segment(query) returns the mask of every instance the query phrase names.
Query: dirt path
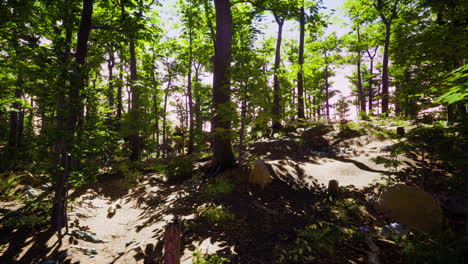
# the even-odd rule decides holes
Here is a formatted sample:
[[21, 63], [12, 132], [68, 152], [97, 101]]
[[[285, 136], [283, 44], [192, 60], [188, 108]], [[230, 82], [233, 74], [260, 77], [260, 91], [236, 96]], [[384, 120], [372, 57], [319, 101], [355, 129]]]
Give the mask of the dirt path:
[[[43, 244], [50, 249], [49, 256], [54, 252], [55, 257], [58, 251], [68, 263], [148, 263], [160, 258], [164, 226], [173, 219], [174, 214], [182, 217], [185, 221], [194, 218], [198, 205], [190, 198], [191, 186], [169, 185], [163, 181], [161, 175], [147, 174], [133, 187], [125, 186], [124, 179], [106, 179], [81, 193], [75, 193], [76, 198], [69, 213], [70, 231], [73, 235], [67, 237], [58, 249], [56, 245], [57, 239], [54, 234]], [[390, 141], [374, 141], [367, 138], [356, 138], [339, 144], [334, 153], [314, 152], [309, 155], [297, 156], [288, 144], [287, 153], [279, 153], [277, 149], [265, 149], [262, 157], [270, 164], [276, 176], [287, 182], [294, 181], [298, 185], [325, 186], [331, 178], [339, 181], [340, 185], [353, 185], [357, 188], [362, 188], [380, 180], [384, 168], [371, 162], [370, 158], [385, 154], [381, 149], [394, 143]], [[186, 245], [181, 263], [192, 263], [192, 252], [196, 247], [204, 253], [215, 253], [224, 247], [218, 241], [210, 239], [195, 239], [191, 245]], [[18, 260], [33, 253], [34, 239], [28, 237], [22, 251], [18, 256]], [[88, 234], [100, 242], [92, 242], [79, 234]], [[284, 155], [282, 159], [274, 158], [271, 153]], [[277, 145], [268, 143], [269, 148]]]

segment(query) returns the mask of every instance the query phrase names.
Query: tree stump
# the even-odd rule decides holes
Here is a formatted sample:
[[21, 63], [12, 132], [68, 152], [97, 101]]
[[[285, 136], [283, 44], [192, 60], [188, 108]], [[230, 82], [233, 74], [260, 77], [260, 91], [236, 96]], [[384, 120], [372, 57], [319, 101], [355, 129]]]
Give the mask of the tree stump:
[[173, 222], [168, 224], [165, 229], [164, 240], [164, 264], [180, 264], [181, 252], [181, 232], [180, 221], [176, 218]]
[[330, 180], [328, 184], [328, 195], [334, 198], [338, 196], [339, 192], [339, 184], [337, 180]]
[[396, 128], [397, 135], [402, 136], [406, 135], [405, 134], [405, 130], [404, 127], [397, 127], [397, 130]]

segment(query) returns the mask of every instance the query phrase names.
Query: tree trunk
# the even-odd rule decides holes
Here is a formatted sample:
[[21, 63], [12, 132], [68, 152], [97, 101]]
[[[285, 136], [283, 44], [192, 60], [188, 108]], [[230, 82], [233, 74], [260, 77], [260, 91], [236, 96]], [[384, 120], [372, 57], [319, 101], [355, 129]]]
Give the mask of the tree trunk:
[[113, 74], [113, 70], [115, 63], [114, 51], [111, 49], [109, 52], [108, 70], [109, 72], [109, 85], [108, 98], [109, 106], [113, 111], [114, 105], [114, 89]]
[[304, 46], [305, 24], [305, 15], [304, 6], [301, 6], [300, 11], [300, 17], [299, 21], [300, 27], [299, 50], [298, 55], [299, 71], [297, 75], [298, 83], [298, 110], [297, 115], [298, 119], [303, 119], [305, 118], [304, 111], [304, 92], [303, 88], [304, 84], [303, 75], [304, 53]]
[[[360, 104], [360, 111], [364, 113], [366, 112], [366, 103], [363, 89], [361, 71], [361, 50], [358, 50], [357, 62], [357, 80], [358, 96]], [[360, 30], [358, 26], [357, 31], [358, 42], [360, 45]]]
[[[167, 145], [166, 132], [166, 125], [167, 113], [166, 115], [167, 109], [168, 95], [169, 93], [172, 80], [172, 79], [173, 78], [169, 77], [168, 84], [165, 92], [164, 99], [164, 103], [162, 117], [163, 117], [162, 130], [163, 128], [162, 135], [162, 141], [163, 145]], [[163, 158], [166, 158], [167, 150], [166, 146], [163, 150]], [[171, 73], [169, 71], [168, 74], [170, 76]]]
[[230, 96], [230, 79], [229, 70], [231, 58], [232, 26], [232, 18], [229, 0], [215, 0], [216, 18], [216, 35], [213, 80], [213, 110], [212, 119], [214, 135], [213, 136], [213, 170], [224, 170], [235, 165], [235, 161], [232, 149], [231, 140], [229, 133], [231, 129], [231, 113], [227, 110], [231, 107]]
[[369, 114], [371, 114], [373, 109], [373, 69], [373, 65], [374, 61], [373, 61], [375, 54], [374, 52], [374, 55], [371, 55], [369, 51], [367, 50], [370, 62], [369, 71], [370, 76], [368, 81], [369, 83], [368, 94], [369, 104], [368, 108], [369, 110]]
[[21, 89], [22, 83], [22, 78], [18, 73], [17, 86], [15, 92], [15, 98], [17, 101], [12, 105], [14, 109], [10, 113], [10, 134], [9, 138], [8, 145], [14, 148], [18, 147], [21, 143], [22, 134], [22, 126], [23, 128], [22, 121], [24, 116], [24, 112], [22, 111], [22, 107], [19, 101], [23, 98], [23, 93]]
[[77, 43], [75, 55], [75, 68], [70, 79], [70, 89], [68, 99], [68, 114], [66, 122], [65, 140], [61, 150], [61, 165], [63, 169], [58, 178], [56, 184], [52, 220], [52, 228], [58, 232], [60, 242], [62, 237], [61, 230], [63, 227], [67, 227], [67, 191], [68, 177], [70, 173], [72, 160], [68, 150], [73, 143], [77, 120], [80, 113], [81, 105], [80, 91], [84, 88], [86, 76], [84, 72], [84, 66], [87, 54], [88, 42], [91, 26], [91, 22], [93, 7], [93, 0], [83, 0], [83, 6], [79, 31], [77, 37]]
[[[201, 104], [200, 91], [195, 90], [195, 105], [194, 109], [195, 121], [195, 129], [197, 133], [201, 133], [202, 129], [202, 125], [201, 108]], [[195, 87], [193, 88], [199, 89], [200, 87], [199, 76], [199, 72], [201, 64], [197, 64], [199, 65], [195, 65]]]
[[382, 67], [382, 91], [381, 95], [382, 101], [382, 112], [384, 115], [388, 115], [389, 105], [389, 77], [388, 73], [389, 55], [389, 46], [390, 42], [391, 26], [391, 22], [387, 22], [386, 24], [385, 22], [385, 36], [384, 49]]
[[189, 57], [188, 74], [187, 79], [188, 77], [187, 90], [188, 101], [189, 119], [189, 134], [188, 149], [187, 154], [189, 155], [193, 153], [194, 147], [194, 121], [193, 108], [192, 87], [192, 31], [190, 28], [189, 39]]
[[276, 47], [275, 57], [274, 72], [274, 93], [272, 113], [273, 118], [272, 125], [273, 132], [277, 132], [281, 129], [280, 112], [280, 101], [281, 95], [279, 77], [279, 73], [281, 58], [281, 51], [282, 33], [284, 21], [284, 18], [278, 16], [278, 15], [274, 14], [275, 19], [278, 25], [278, 29]]
[[141, 160], [141, 142], [139, 133], [140, 131], [139, 123], [140, 113], [140, 95], [139, 86], [135, 85], [135, 83], [137, 80], [137, 66], [135, 50], [135, 40], [131, 38], [130, 43], [130, 74], [132, 97], [132, 106], [130, 110], [131, 114], [130, 129], [132, 135], [129, 135], [130, 155], [130, 160], [135, 161]]
[[119, 80], [117, 88], [117, 109], [116, 116], [118, 120], [120, 120], [122, 116], [122, 106], [123, 108], [122, 95], [123, 77], [123, 63], [124, 62], [120, 61], [120, 65]]
[[326, 107], [326, 111], [327, 121], [331, 120], [330, 119], [330, 114], [329, 107], [330, 109], [329, 102], [329, 91], [328, 74], [328, 64], [325, 68], [325, 91]]

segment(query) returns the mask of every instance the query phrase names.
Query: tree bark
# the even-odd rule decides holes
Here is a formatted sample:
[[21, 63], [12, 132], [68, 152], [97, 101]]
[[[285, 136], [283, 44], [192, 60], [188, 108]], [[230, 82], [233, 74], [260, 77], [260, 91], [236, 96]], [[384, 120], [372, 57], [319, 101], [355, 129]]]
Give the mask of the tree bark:
[[[357, 80], [358, 96], [360, 104], [360, 111], [364, 113], [366, 112], [366, 104], [365, 97], [363, 89], [361, 71], [361, 50], [359, 49], [357, 53]], [[358, 26], [357, 30], [358, 44], [360, 44], [360, 30]]]
[[325, 68], [325, 90], [326, 108], [326, 114], [328, 122], [330, 120], [330, 116], [329, 95], [329, 91], [328, 74], [328, 64]]
[[370, 76], [368, 82], [369, 82], [368, 95], [369, 103], [368, 101], [369, 107], [368, 105], [369, 113], [370, 114], [371, 114], [373, 109], [373, 68], [374, 58], [376, 54], [377, 48], [375, 48], [373, 56], [368, 49], [366, 51], [370, 60], [369, 71]]
[[272, 121], [272, 126], [273, 132], [278, 132], [281, 128], [280, 105], [281, 93], [280, 88], [279, 75], [279, 71], [281, 59], [281, 51], [282, 33], [284, 21], [284, 18], [279, 16], [274, 13], [275, 19], [278, 25], [278, 29], [276, 47], [275, 57], [274, 72], [274, 93], [272, 113], [273, 120]]
[[117, 88], [117, 107], [116, 116], [118, 120], [120, 120], [122, 116], [122, 106], [123, 108], [122, 95], [123, 77], [123, 63], [124, 62], [120, 61], [120, 65], [119, 80]]
[[135, 161], [141, 160], [141, 142], [139, 133], [140, 131], [139, 123], [140, 113], [140, 95], [139, 86], [135, 85], [135, 83], [138, 79], [137, 74], [137, 66], [135, 50], [135, 40], [131, 39], [129, 44], [130, 48], [130, 74], [132, 97], [132, 106], [130, 110], [131, 114], [130, 129], [132, 135], [129, 135], [130, 155], [130, 160]]
[[113, 111], [114, 105], [114, 89], [113, 74], [113, 70], [115, 63], [114, 50], [113, 52], [112, 47], [109, 52], [108, 68], [109, 76], [109, 83], [108, 100], [109, 106]]
[[193, 108], [192, 87], [192, 29], [190, 29], [189, 36], [189, 58], [187, 87], [188, 104], [189, 112], [189, 134], [188, 149], [187, 154], [189, 155], [193, 153], [194, 147], [194, 121]]
[[71, 169], [72, 158], [68, 150], [73, 143], [77, 120], [80, 113], [81, 105], [80, 91], [84, 88], [86, 75], [83, 68], [86, 60], [88, 46], [87, 44], [91, 28], [91, 23], [93, 7], [93, 0], [83, 0], [83, 6], [79, 31], [77, 37], [77, 43], [75, 57], [75, 68], [70, 79], [70, 89], [68, 97], [68, 114], [65, 125], [65, 140], [61, 150], [61, 165], [64, 170], [60, 174], [56, 183], [52, 220], [52, 228], [58, 232], [60, 242], [62, 237], [61, 231], [63, 227], [67, 227], [67, 189], [68, 179]]
[[212, 169], [220, 171], [235, 165], [235, 161], [232, 149], [231, 140], [229, 135], [231, 128], [231, 118], [228, 110], [231, 106], [230, 97], [230, 76], [229, 71], [231, 58], [232, 32], [232, 18], [229, 0], [215, 0], [216, 20], [216, 34], [214, 62], [213, 85], [213, 110], [212, 119], [214, 135], [213, 136], [213, 164]]
[[385, 25], [386, 30], [385, 32], [384, 53], [383, 51], [382, 73], [382, 91], [381, 95], [382, 101], [382, 112], [384, 115], [388, 115], [389, 105], [389, 77], [388, 73], [389, 49], [390, 40], [391, 28], [391, 22], [386, 22]]
[[[162, 135], [162, 139], [163, 145], [169, 144], [167, 143], [166, 134], [166, 129], [167, 109], [168, 95], [169, 93], [172, 80], [170, 71], [168, 71], [169, 78], [164, 97], [164, 103], [162, 116], [163, 116], [162, 130], [163, 128]], [[167, 152], [165, 147], [163, 150], [163, 158], [166, 158], [166, 154]]]
[[303, 88], [304, 84], [303, 75], [304, 53], [304, 46], [305, 24], [305, 15], [304, 6], [301, 6], [300, 11], [300, 17], [299, 21], [300, 27], [299, 50], [298, 55], [299, 71], [297, 75], [298, 83], [298, 110], [297, 115], [298, 119], [303, 119], [305, 118], [304, 109], [304, 92]]

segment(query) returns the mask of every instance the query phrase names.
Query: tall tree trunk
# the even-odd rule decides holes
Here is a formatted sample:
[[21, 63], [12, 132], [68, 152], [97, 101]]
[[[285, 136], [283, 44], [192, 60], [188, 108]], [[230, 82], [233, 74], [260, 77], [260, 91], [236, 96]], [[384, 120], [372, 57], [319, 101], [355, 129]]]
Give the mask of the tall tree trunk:
[[188, 149], [187, 154], [189, 155], [193, 153], [194, 147], [194, 121], [193, 108], [192, 87], [192, 29], [190, 29], [189, 36], [189, 58], [187, 87], [188, 102], [189, 116], [189, 134]]
[[329, 96], [329, 92], [328, 71], [328, 64], [325, 68], [325, 93], [326, 107], [326, 111], [327, 121], [331, 120], [330, 119], [330, 113]]
[[115, 63], [114, 50], [113, 52], [112, 47], [109, 52], [108, 68], [109, 76], [109, 83], [108, 100], [109, 106], [113, 111], [114, 105], [114, 87], [113, 74], [113, 70]]
[[19, 101], [23, 96], [23, 92], [21, 87], [22, 85], [22, 78], [19, 72], [16, 85], [15, 92], [14, 96], [17, 101], [12, 105], [14, 109], [10, 113], [10, 133], [8, 143], [8, 145], [14, 148], [18, 147], [21, 143], [22, 134], [22, 128], [23, 126], [22, 121], [24, 118], [24, 113], [21, 105]]
[[80, 91], [84, 88], [86, 75], [84, 71], [84, 66], [87, 54], [87, 44], [91, 28], [91, 22], [93, 7], [93, 0], [83, 0], [83, 6], [79, 31], [77, 37], [77, 43], [75, 55], [75, 60], [76, 64], [70, 80], [70, 89], [68, 97], [68, 109], [69, 113], [65, 123], [65, 141], [61, 153], [61, 165], [63, 169], [58, 176], [55, 188], [55, 193], [52, 220], [52, 228], [58, 232], [60, 242], [62, 237], [61, 231], [63, 227], [67, 227], [67, 191], [68, 179], [71, 168], [71, 156], [68, 151], [73, 143], [75, 130], [78, 117], [81, 107]]
[[304, 92], [303, 88], [304, 84], [303, 75], [304, 53], [304, 46], [305, 24], [305, 15], [304, 6], [302, 5], [300, 9], [300, 17], [299, 22], [300, 26], [299, 49], [298, 55], [299, 71], [297, 75], [298, 83], [298, 110], [297, 115], [298, 119], [303, 119], [305, 118], [304, 111]]
[[386, 115], [388, 114], [387, 112], [389, 109], [389, 74], [388, 76], [389, 52], [390, 39], [391, 29], [391, 22], [386, 22], [385, 25], [385, 35], [384, 50], [383, 54], [382, 71], [382, 91], [381, 95], [382, 101], [382, 113]]
[[139, 119], [140, 117], [140, 87], [134, 84], [138, 80], [137, 73], [137, 67], [135, 47], [135, 40], [131, 38], [129, 43], [130, 49], [130, 74], [132, 97], [132, 106], [130, 110], [131, 114], [130, 129], [132, 135], [129, 135], [130, 155], [130, 160], [135, 161], [141, 160], [141, 142], [139, 133], [140, 133]]
[[[163, 150], [163, 158], [166, 158], [167, 149], [166, 145], [168, 145], [167, 138], [166, 140], [167, 135], [166, 130], [167, 108], [168, 96], [170, 90], [172, 79], [170, 76], [168, 82], [165, 92], [164, 99], [164, 103], [162, 117], [163, 117], [162, 130], [163, 128], [162, 135], [162, 141], [164, 146], [165, 146]], [[171, 74], [168, 70], [168, 75], [171, 76]]]
[[282, 33], [284, 21], [284, 18], [280, 17], [274, 13], [275, 19], [278, 25], [277, 39], [276, 46], [275, 58], [274, 71], [274, 93], [272, 113], [273, 118], [272, 122], [272, 126], [273, 132], [278, 132], [280, 128], [281, 130], [280, 103], [281, 95], [279, 77], [279, 73], [281, 58], [281, 51]]
[[369, 102], [368, 100], [369, 107], [368, 105], [369, 113], [370, 114], [372, 114], [373, 106], [373, 69], [374, 57], [376, 53], [377, 48], [376, 48], [374, 53], [372, 56], [368, 49], [366, 51], [368, 55], [370, 63], [369, 68], [369, 74], [370, 76], [368, 81], [369, 85], [368, 92], [368, 96]]
[[215, 0], [216, 20], [216, 35], [213, 80], [213, 110], [212, 119], [214, 135], [213, 136], [213, 171], [220, 171], [235, 165], [235, 161], [232, 149], [231, 140], [229, 133], [231, 129], [231, 113], [227, 110], [231, 107], [230, 96], [230, 77], [229, 70], [231, 58], [232, 26], [232, 18], [229, 0]]
[[[200, 91], [195, 90], [195, 105], [194, 109], [195, 121], [195, 129], [197, 133], [201, 133], [202, 129], [202, 125], [201, 108], [201, 104]], [[200, 88], [199, 75], [201, 64], [196, 64], [195, 67], [195, 89], [199, 89]]]
[[118, 120], [120, 120], [122, 116], [122, 109], [123, 105], [122, 98], [123, 78], [123, 63], [124, 62], [120, 61], [120, 65], [119, 80], [117, 88], [117, 107], [116, 116]]
[[[357, 80], [358, 96], [360, 104], [360, 111], [364, 113], [366, 112], [366, 104], [365, 97], [363, 89], [362, 81], [361, 66], [361, 50], [358, 50], [357, 55]], [[358, 44], [360, 44], [360, 29], [358, 26], [357, 30]]]

